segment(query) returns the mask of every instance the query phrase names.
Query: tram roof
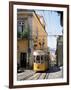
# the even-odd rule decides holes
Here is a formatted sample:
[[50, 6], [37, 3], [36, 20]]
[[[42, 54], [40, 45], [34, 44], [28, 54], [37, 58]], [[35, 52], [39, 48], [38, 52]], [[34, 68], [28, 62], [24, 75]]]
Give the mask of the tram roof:
[[39, 55], [45, 55], [46, 53], [42, 50], [35, 50], [33, 53], [33, 55], [36, 55], [34, 56]]

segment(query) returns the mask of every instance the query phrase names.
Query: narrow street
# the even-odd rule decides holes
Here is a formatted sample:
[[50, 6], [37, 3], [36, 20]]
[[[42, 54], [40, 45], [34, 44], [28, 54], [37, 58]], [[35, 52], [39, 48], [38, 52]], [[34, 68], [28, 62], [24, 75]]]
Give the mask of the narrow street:
[[62, 70], [63, 72], [62, 67], [52, 66], [54, 67], [51, 67], [48, 71], [44, 72], [36, 72], [32, 70], [25, 70], [21, 73], [18, 73], [17, 75], [17, 79], [18, 81], [23, 80], [32, 80], [45, 79], [49, 79], [62, 78], [63, 77], [62, 72]]

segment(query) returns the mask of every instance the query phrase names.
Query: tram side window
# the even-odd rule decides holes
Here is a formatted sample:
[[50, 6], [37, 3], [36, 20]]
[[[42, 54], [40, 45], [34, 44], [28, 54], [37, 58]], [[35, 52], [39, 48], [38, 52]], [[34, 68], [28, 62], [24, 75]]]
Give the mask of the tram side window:
[[40, 63], [40, 56], [37, 56], [36, 59], [36, 63]]
[[45, 56], [41, 55], [41, 63], [44, 63], [44, 57]]

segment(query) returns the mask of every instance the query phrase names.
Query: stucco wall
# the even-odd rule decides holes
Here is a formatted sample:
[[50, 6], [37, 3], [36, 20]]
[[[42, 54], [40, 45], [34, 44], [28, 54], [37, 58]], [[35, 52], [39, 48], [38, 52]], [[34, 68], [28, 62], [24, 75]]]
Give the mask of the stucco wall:
[[[32, 27], [33, 28], [33, 31], [32, 32], [33, 32], [33, 38], [36, 36], [37, 37], [37, 42], [36, 42], [37, 43], [37, 49], [42, 49], [40, 48], [39, 42], [41, 42], [42, 43], [44, 41], [45, 44], [44, 44], [44, 48], [47, 48], [47, 33], [46, 33], [45, 29], [41, 23], [40, 24], [39, 17], [38, 16], [36, 16], [36, 14], [35, 13], [33, 13], [33, 23], [32, 24], [34, 25]], [[38, 18], [37, 17], [38, 17]], [[44, 39], [44, 40], [43, 40]]]

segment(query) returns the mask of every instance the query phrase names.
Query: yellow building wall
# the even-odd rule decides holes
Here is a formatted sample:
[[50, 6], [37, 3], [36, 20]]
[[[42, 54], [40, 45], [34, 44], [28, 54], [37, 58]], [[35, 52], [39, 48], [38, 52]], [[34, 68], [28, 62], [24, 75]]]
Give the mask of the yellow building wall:
[[45, 48], [47, 48], [47, 33], [44, 28], [41, 24], [38, 19], [40, 17], [36, 18], [38, 17], [34, 14], [36, 13], [33, 14], [33, 19], [32, 23], [33, 25], [32, 26], [33, 30], [32, 28], [33, 32], [32, 30], [33, 38], [36, 36], [36, 32], [38, 32], [37, 44], [37, 48], [35, 49], [41, 49], [39, 43], [40, 41], [42, 44], [44, 38], [44, 44], [45, 42], [44, 47]]
[[[26, 13], [22, 13], [18, 14], [18, 17], [21, 17], [19, 16], [27, 18], [28, 16], [32, 16], [32, 23], [31, 21], [32, 25], [32, 36], [33, 40], [36, 35], [36, 32], [38, 32], [38, 38], [36, 44], [37, 42], [37, 46], [36, 49], [41, 49], [40, 45], [39, 44], [40, 41], [42, 44], [44, 38], [44, 44], [45, 42], [44, 47], [45, 48], [47, 48], [48, 45], [47, 42], [48, 44], [47, 39], [47, 31], [46, 33], [45, 29], [40, 22], [39, 23], [40, 18], [37, 14], [37, 17], [36, 14], [34, 12], [30, 14]], [[33, 43], [35, 44], [34, 41]], [[38, 19], [39, 19], [39, 20], [38, 21]], [[20, 42], [20, 44], [21, 44], [21, 43]]]
[[19, 52], [26, 52], [28, 49], [28, 40], [24, 39], [20, 39], [22, 40], [18, 40], [17, 44], [18, 46]]
[[[22, 39], [18, 39], [17, 42], [18, 51], [21, 52], [27, 52], [28, 48], [28, 40], [24, 38]], [[27, 13], [18, 13], [17, 16], [18, 18], [25, 17], [23, 18], [27, 19], [28, 15]], [[27, 26], [28, 23], [26, 19], [25, 23], [26, 23], [25, 25], [27, 28], [28, 24]]]
[[24, 13], [20, 13], [16, 14], [19, 16], [17, 17], [22, 17], [27, 18], [28, 16], [32, 16], [32, 14], [30, 14], [23, 12]]
[[23, 53], [27, 53], [28, 51], [28, 40], [22, 39], [21, 39], [17, 41], [17, 62], [20, 63], [20, 54]]

